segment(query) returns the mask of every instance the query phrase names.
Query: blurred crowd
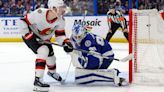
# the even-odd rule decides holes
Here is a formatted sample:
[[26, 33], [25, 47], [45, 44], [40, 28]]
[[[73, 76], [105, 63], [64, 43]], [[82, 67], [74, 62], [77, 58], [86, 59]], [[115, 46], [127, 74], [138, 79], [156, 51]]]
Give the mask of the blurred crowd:
[[[21, 16], [25, 15], [38, 8], [41, 7], [47, 8], [47, 1], [49, 0], [0, 0], [0, 16]], [[83, 15], [87, 9], [87, 15], [93, 15], [94, 11], [94, 5], [93, 0], [64, 0], [67, 6], [67, 11], [70, 11], [66, 14], [69, 15]], [[115, 8], [120, 11], [124, 14], [128, 14], [129, 9], [128, 6], [128, 0], [97, 0], [97, 14], [106, 14], [108, 10], [109, 10], [111, 5], [115, 5]], [[138, 5], [138, 9], [150, 9], [155, 8], [159, 10], [160, 11], [164, 11], [164, 0], [138, 0], [139, 1]], [[137, 7], [135, 3], [137, 2], [133, 2], [133, 8], [135, 8]], [[135, 1], [137, 1], [136, 0], [132, 0]]]
[[26, 15], [26, 14], [31, 12], [31, 11], [40, 7], [45, 7], [46, 9], [47, 5], [47, 1], [49, 0], [0, 0], [0, 16], [21, 16]]
[[66, 5], [70, 8], [70, 12], [69, 15], [81, 15], [85, 14], [85, 11], [87, 11], [87, 15], [93, 15], [93, 0], [64, 0], [66, 1]]
[[[110, 5], [115, 5], [116, 9], [120, 11], [124, 14], [128, 14], [129, 9], [128, 4], [128, 0], [98, 0], [98, 14], [106, 14], [109, 9], [110, 9]], [[155, 8], [159, 10], [160, 11], [164, 11], [164, 0], [138, 0], [138, 6], [136, 6], [136, 2], [135, 1], [137, 0], [133, 0], [133, 8], [137, 8], [141, 10], [144, 9], [151, 9]]]

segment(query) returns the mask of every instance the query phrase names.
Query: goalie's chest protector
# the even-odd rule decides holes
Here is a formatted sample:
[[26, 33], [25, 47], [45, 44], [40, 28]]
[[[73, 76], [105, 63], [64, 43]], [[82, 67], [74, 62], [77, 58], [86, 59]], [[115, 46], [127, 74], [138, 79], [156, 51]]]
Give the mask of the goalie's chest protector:
[[[97, 43], [96, 38], [96, 36], [92, 34], [86, 34], [85, 38], [81, 41], [81, 49], [89, 51], [91, 50], [90, 48], [94, 47], [93, 48], [92, 51], [93, 50], [97, 52], [101, 53], [101, 46]], [[83, 53], [84, 55], [87, 53]]]
[[47, 19], [48, 17], [49, 10], [47, 9], [45, 9], [41, 8], [36, 10], [32, 13], [28, 14], [26, 18], [29, 22], [31, 24], [36, 28], [38, 29], [36, 30], [32, 30], [36, 32], [33, 32], [40, 36], [50, 36], [54, 35], [54, 31], [61, 28], [62, 30], [64, 27], [64, 22], [63, 18], [55, 18], [52, 20], [51, 21]]

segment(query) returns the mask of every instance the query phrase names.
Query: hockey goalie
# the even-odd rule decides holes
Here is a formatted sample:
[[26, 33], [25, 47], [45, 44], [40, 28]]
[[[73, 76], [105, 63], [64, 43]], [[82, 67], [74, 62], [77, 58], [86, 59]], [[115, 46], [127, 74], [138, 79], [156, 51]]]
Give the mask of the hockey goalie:
[[114, 54], [112, 50], [112, 48], [108, 42], [102, 38], [91, 33], [87, 32], [87, 27], [80, 25], [77, 24], [73, 26], [72, 30], [72, 34], [70, 38], [71, 43], [72, 43], [74, 48], [83, 50], [88, 51], [89, 51], [88, 53], [75, 50], [71, 53], [72, 58], [72, 62], [75, 67], [76, 67], [75, 72], [75, 82], [78, 84], [93, 84], [110, 85], [114, 85], [119, 86], [126, 85], [128, 84], [124, 78], [119, 77], [119, 73], [120, 73], [118, 69], [108, 69], [108, 68], [111, 64], [112, 63], [114, 58]]

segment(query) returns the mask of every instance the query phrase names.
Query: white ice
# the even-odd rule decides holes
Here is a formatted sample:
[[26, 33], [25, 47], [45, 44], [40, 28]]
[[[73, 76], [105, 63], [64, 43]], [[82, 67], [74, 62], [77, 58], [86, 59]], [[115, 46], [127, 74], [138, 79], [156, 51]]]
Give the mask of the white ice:
[[[27, 46], [23, 43], [0, 43], [0, 92], [32, 92], [33, 86], [34, 75], [35, 63], [35, 56], [31, 50], [27, 48]], [[151, 86], [131, 85], [124, 87], [104, 86], [79, 86], [71, 85], [72, 82], [73, 84], [74, 78], [74, 68], [71, 64], [71, 67], [68, 75], [66, 81], [67, 85], [55, 85], [50, 88], [50, 92], [164, 92], [164, 86]], [[57, 58], [57, 72], [61, 74], [61, 76], [65, 79], [69, 64], [71, 60], [70, 56], [63, 51], [63, 48], [55, 46], [53, 46], [55, 54]], [[115, 57], [120, 58], [122, 58], [128, 55], [128, 44], [126, 43], [111, 43], [112, 46], [114, 50], [115, 56]], [[122, 71], [124, 72], [128, 72], [128, 62], [124, 63], [116, 61], [112, 63], [111, 68], [117, 68]], [[50, 83], [57, 82], [50, 78], [45, 74], [45, 81]]]

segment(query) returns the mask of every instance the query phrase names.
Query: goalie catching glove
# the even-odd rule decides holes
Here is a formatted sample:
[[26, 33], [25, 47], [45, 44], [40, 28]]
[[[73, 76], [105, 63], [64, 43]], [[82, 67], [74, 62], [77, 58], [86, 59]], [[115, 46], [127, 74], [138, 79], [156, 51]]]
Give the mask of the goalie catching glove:
[[63, 46], [65, 52], [72, 52], [73, 50], [73, 46], [69, 40], [70, 39], [65, 39], [67, 40], [64, 40], [63, 44], [64, 48]]

